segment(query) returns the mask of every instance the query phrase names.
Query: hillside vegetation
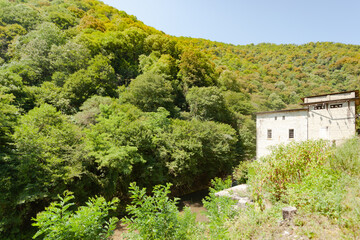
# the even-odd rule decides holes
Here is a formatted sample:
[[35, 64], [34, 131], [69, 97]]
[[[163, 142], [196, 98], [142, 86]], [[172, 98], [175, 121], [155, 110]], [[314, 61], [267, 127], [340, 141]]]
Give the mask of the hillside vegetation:
[[[274, 149], [270, 155], [248, 165], [248, 180], [254, 200], [254, 205], [239, 212], [237, 216], [226, 221], [227, 231], [227, 237], [231, 239], [356, 239], [360, 237], [360, 216], [359, 212], [360, 200], [359, 170], [360, 164], [360, 142], [358, 137], [354, 137], [339, 147], [331, 147], [328, 141], [310, 141], [281, 145]], [[297, 206], [297, 213], [291, 221], [284, 221], [281, 209], [286, 206]]]
[[[169, 198], [171, 184], [155, 186], [151, 195], [146, 194], [146, 188], [139, 188], [135, 183], [131, 184], [129, 189], [132, 201], [127, 207], [128, 216], [122, 219], [122, 223], [127, 223], [127, 231], [122, 233], [120, 239], [220, 239], [349, 239], [357, 239], [360, 235], [360, 216], [359, 212], [360, 200], [359, 170], [360, 166], [360, 138], [352, 138], [340, 147], [330, 147], [329, 142], [319, 141], [294, 142], [286, 146], [281, 145], [274, 149], [271, 154], [257, 161], [252, 162], [236, 169], [236, 173], [243, 169], [247, 171], [248, 184], [250, 191], [243, 192], [241, 196], [250, 196], [254, 201], [246, 204], [245, 208], [236, 206], [237, 201], [224, 196], [216, 198], [215, 193], [231, 186], [231, 179], [222, 180], [218, 178], [213, 179], [209, 195], [203, 199], [207, 220], [202, 222], [196, 222], [196, 216], [186, 206], [180, 214], [177, 205], [178, 199]], [[114, 228], [113, 220], [102, 224], [107, 227], [98, 229], [94, 226], [102, 226], [97, 217], [110, 209], [113, 203], [103, 203], [104, 199], [99, 198], [99, 203], [104, 204], [103, 211], [82, 211], [87, 208], [93, 209], [91, 204], [83, 208], [71, 217], [65, 208], [66, 216], [71, 224], [51, 220], [58, 219], [59, 213], [49, 214], [54, 208], [54, 203], [45, 211], [40, 213], [36, 220], [40, 229], [37, 235], [44, 233], [45, 239], [69, 239], [65, 236], [75, 236], [70, 239], [97, 239], [105, 234], [107, 229]], [[290, 219], [283, 219], [282, 208], [289, 205], [297, 208], [296, 214]], [[95, 217], [92, 226], [87, 226], [86, 212], [91, 212]], [[88, 230], [86, 235], [93, 238], [79, 238], [75, 237], [83, 232], [84, 228]], [[79, 227], [73, 219], [81, 219], [85, 227]], [[57, 206], [68, 205], [67, 200], [60, 198], [62, 202]], [[235, 174], [235, 178], [240, 181], [239, 174]], [[65, 192], [65, 197], [69, 195]]]
[[[309, 141], [281, 145], [273, 149], [271, 154], [257, 161], [247, 164], [247, 168], [238, 168], [235, 172], [246, 169], [248, 181], [254, 203], [249, 205], [244, 209], [239, 209], [231, 215], [224, 211], [212, 211], [221, 216], [216, 218], [222, 220], [216, 222], [216, 228], [212, 227], [214, 220], [204, 226], [206, 232], [198, 239], [358, 239], [360, 235], [360, 216], [359, 212], [360, 200], [360, 150], [360, 141], [357, 136], [338, 147], [331, 147], [328, 141]], [[292, 220], [283, 220], [282, 207], [293, 206], [297, 208], [297, 212]], [[217, 209], [226, 209], [228, 205], [223, 202]]]
[[173, 193], [182, 194], [208, 184], [213, 177], [226, 175], [243, 160], [253, 158], [255, 151], [255, 135], [254, 112], [296, 106], [304, 95], [359, 89], [360, 57], [359, 46], [334, 43], [311, 43], [303, 45], [281, 45], [267, 44], [236, 46], [199, 39], [173, 37], [146, 25], [135, 17], [94, 0], [0, 0], [0, 206], [0, 231], [2, 239], [21, 239], [31, 232], [31, 218], [66, 190], [74, 192], [76, 204], [84, 203], [88, 198], [97, 194], [109, 201], [116, 196], [126, 201], [130, 182], [135, 182], [142, 187], [150, 187], [171, 181]]

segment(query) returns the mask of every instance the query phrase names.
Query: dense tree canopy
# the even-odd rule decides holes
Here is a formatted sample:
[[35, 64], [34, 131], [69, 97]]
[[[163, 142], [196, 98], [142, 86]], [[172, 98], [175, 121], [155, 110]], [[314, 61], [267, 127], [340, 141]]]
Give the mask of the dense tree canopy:
[[144, 111], [156, 111], [159, 107], [163, 107], [169, 110], [169, 111], [173, 111], [174, 107], [174, 99], [173, 88], [170, 82], [165, 79], [162, 75], [155, 74], [148, 72], [140, 75], [129, 84], [129, 89], [124, 96], [124, 100], [138, 107]]
[[255, 131], [254, 112], [296, 107], [304, 96], [339, 91], [360, 89], [360, 46], [325, 42], [300, 45], [285, 45], [265, 44], [237, 46], [200, 39], [173, 37], [146, 25], [133, 16], [108, 6], [97, 0], [0, 0], [0, 199], [0, 229], [1, 239], [15, 239], [28, 238], [19, 232], [20, 227], [25, 228], [30, 226], [30, 219], [57, 195], [67, 189], [74, 191], [77, 201], [81, 202], [96, 194], [126, 199], [130, 182], [135, 181], [141, 186], [151, 187], [156, 184], [173, 183], [173, 188], [179, 192], [191, 190], [198, 184], [206, 185], [211, 178], [229, 173], [241, 160], [253, 158], [255, 150]]

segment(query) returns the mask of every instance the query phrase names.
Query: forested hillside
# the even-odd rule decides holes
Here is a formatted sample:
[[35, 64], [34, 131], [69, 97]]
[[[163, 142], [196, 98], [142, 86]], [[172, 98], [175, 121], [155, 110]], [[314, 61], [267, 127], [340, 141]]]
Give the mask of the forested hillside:
[[199, 39], [173, 37], [146, 25], [132, 16], [95, 0], [0, 0], [0, 206], [0, 232], [4, 238], [20, 238], [19, 230], [30, 226], [30, 219], [60, 193], [67, 189], [73, 191], [78, 201], [83, 203], [89, 196], [102, 195], [109, 199], [116, 197], [126, 200], [130, 181], [145, 187], [172, 182], [174, 191], [181, 194], [190, 191], [198, 184], [206, 185], [213, 177], [226, 174], [242, 160], [253, 158], [255, 149], [255, 135], [254, 112], [292, 107], [299, 103], [301, 97], [314, 94], [356, 89], [360, 88], [360, 46], [329, 43], [311, 43], [303, 45], [281, 45], [267, 44], [236, 46]]

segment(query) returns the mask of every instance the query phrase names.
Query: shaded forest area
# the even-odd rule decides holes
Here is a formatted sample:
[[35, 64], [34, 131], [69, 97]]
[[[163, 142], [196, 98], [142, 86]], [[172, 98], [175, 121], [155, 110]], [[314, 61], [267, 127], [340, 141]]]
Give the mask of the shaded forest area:
[[135, 17], [94, 0], [0, 0], [0, 193], [0, 231], [3, 238], [17, 238], [30, 227], [31, 219], [66, 189], [73, 191], [79, 204], [96, 194], [109, 199], [116, 197], [127, 199], [129, 183], [136, 181], [139, 186], [150, 188], [156, 184], [173, 183], [173, 192], [185, 193], [195, 189], [200, 184], [208, 184], [211, 178], [227, 174], [243, 160], [253, 158], [255, 151], [255, 134], [254, 111], [273, 110], [296, 106], [303, 96], [360, 88], [360, 46], [335, 43], [310, 43], [303, 45], [281, 45], [267, 44], [236, 46], [200, 39], [172, 37], [144, 24]]

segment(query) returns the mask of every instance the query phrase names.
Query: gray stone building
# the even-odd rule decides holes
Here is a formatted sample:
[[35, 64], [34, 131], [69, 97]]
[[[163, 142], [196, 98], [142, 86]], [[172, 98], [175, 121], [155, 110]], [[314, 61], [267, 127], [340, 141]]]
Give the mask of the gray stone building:
[[269, 147], [282, 143], [288, 143], [292, 141], [304, 141], [310, 139], [323, 139], [328, 140], [335, 144], [340, 144], [346, 139], [350, 138], [355, 135], [356, 131], [355, 121], [356, 119], [356, 108], [359, 103], [359, 91], [350, 91], [312, 96], [302, 98], [303, 102], [301, 104], [304, 108], [264, 112], [260, 112], [256, 114], [256, 127], [257, 131], [256, 136], [256, 152], [257, 158], [264, 156], [270, 153]]

